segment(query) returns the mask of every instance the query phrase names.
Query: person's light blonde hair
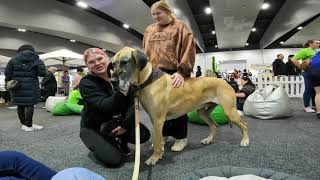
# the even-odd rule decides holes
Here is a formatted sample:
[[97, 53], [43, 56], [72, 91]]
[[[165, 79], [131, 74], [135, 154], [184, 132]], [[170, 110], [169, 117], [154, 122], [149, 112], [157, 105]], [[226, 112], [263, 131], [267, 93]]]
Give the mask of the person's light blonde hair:
[[159, 1], [155, 3], [151, 6], [151, 9], [159, 9], [164, 11], [168, 13], [168, 14], [172, 19], [176, 19], [176, 17], [173, 11], [170, 7], [165, 1], [161, 0], [162, 1]]

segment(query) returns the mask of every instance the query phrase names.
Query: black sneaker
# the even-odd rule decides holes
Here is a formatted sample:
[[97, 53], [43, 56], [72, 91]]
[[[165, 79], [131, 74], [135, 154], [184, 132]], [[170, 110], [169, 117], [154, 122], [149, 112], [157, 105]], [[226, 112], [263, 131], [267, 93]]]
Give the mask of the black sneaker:
[[320, 113], [318, 113], [316, 114], [318, 119], [320, 119]]

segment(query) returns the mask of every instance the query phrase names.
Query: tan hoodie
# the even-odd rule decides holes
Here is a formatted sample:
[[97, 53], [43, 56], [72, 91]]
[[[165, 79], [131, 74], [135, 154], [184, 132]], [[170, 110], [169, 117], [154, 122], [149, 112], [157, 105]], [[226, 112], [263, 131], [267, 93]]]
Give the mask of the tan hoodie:
[[175, 70], [179, 72], [182, 76], [186, 77], [190, 76], [193, 69], [195, 58], [196, 51], [195, 44], [193, 40], [193, 35], [191, 31], [186, 24], [179, 20], [177, 19], [171, 21], [168, 25], [161, 26], [155, 23], [147, 27], [144, 33], [143, 46], [144, 51], [148, 57], [153, 66], [159, 68], [163, 70]]

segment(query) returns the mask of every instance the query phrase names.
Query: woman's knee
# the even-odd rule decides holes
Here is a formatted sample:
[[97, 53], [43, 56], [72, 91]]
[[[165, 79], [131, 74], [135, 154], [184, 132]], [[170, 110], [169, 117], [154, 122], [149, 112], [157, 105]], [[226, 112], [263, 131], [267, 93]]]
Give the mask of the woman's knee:
[[80, 131], [80, 137], [83, 142], [86, 146], [94, 155], [97, 160], [106, 165], [116, 166], [120, 164], [121, 164], [121, 154], [118, 149], [115, 145], [114, 143], [107, 141], [104, 137], [100, 135], [96, 132], [90, 129], [84, 128], [83, 127]]

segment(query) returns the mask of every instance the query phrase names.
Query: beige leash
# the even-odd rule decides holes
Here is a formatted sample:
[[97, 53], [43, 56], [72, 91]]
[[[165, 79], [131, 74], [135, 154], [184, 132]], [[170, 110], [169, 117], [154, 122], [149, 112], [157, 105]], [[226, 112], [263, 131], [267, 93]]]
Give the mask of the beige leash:
[[139, 125], [140, 117], [138, 96], [137, 95], [134, 99], [135, 117], [135, 158], [134, 169], [132, 177], [132, 180], [138, 180], [139, 176], [140, 160], [140, 129]]

